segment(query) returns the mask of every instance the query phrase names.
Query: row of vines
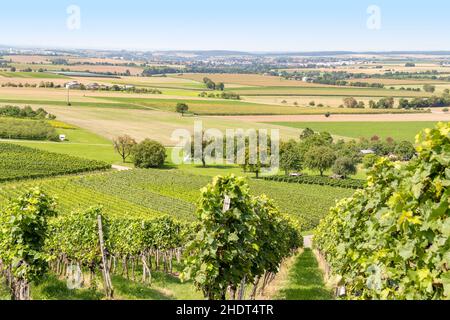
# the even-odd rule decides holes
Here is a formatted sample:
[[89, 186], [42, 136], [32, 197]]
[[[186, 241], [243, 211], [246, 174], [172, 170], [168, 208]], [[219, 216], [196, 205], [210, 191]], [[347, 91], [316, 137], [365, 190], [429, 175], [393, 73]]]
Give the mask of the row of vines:
[[329, 177], [321, 176], [310, 176], [304, 175], [302, 176], [274, 176], [264, 177], [264, 180], [272, 181], [293, 183], [318, 185], [338, 187], [343, 188], [355, 189], [359, 189], [363, 188], [364, 184], [364, 180], [352, 179], [334, 179]]
[[[185, 269], [181, 276], [183, 280], [192, 280], [208, 299], [243, 298], [244, 290], [249, 283], [255, 285], [251, 295], [255, 296], [258, 287], [262, 290], [273, 278], [283, 260], [294, 252], [302, 243], [298, 224], [282, 216], [270, 200], [264, 196], [256, 198], [250, 196], [248, 186], [244, 180], [232, 176], [217, 178], [203, 190], [197, 211], [198, 222], [181, 222], [167, 215], [121, 216], [108, 214], [100, 206], [65, 214], [57, 214], [55, 201], [38, 188], [31, 189], [11, 202], [0, 214], [0, 271], [10, 289], [12, 299], [25, 300], [31, 298], [30, 284], [37, 281], [50, 271], [73, 282], [74, 288], [95, 282], [95, 275], [101, 271], [104, 280], [103, 287], [108, 298], [114, 298], [114, 290], [110, 274], [116, 274], [151, 285], [153, 271], [174, 274], [174, 263]], [[224, 199], [229, 202], [228, 207], [224, 204]], [[74, 270], [78, 272], [74, 279]], [[240, 293], [235, 292], [239, 286]]]
[[111, 165], [98, 161], [84, 159], [62, 154], [53, 153], [32, 148], [6, 143], [0, 143], [0, 182], [10, 181], [22, 179], [39, 178], [59, 175], [79, 173], [83, 172], [108, 169]]
[[426, 129], [417, 136], [417, 148], [418, 156], [407, 164], [394, 163], [382, 158], [370, 172], [367, 185], [363, 190], [357, 191], [352, 198], [342, 200], [319, 225], [315, 237], [315, 245], [327, 261], [333, 274], [337, 276], [343, 292], [348, 299], [450, 299], [450, 131], [450, 123], [440, 123], [433, 129]]

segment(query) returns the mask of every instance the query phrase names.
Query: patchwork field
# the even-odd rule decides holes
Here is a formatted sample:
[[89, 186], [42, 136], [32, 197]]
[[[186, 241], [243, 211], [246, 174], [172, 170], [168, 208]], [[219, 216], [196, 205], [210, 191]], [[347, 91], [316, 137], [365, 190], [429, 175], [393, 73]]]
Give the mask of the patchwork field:
[[65, 76], [52, 73], [42, 72], [8, 72], [0, 71], [0, 77], [2, 77], [10, 79], [18, 78], [24, 81], [24, 79], [32, 79], [36, 78], [41, 79], [67, 79], [69, 78]]
[[317, 87], [327, 87], [324, 85], [310, 84], [305, 82], [299, 81], [286, 80], [280, 77], [272, 76], [268, 76], [253, 74], [184, 74], [178, 77], [193, 80], [201, 83], [206, 76], [215, 82], [223, 82], [226, 84], [236, 85], [240, 85], [242, 89], [248, 86], [279, 86], [283, 87], [286, 86], [290, 87], [294, 86], [303, 87], [308, 87], [312, 86]]
[[[178, 129], [185, 129], [192, 133], [195, 121], [202, 121], [204, 129], [213, 128], [225, 131], [227, 129], [240, 129], [261, 128], [274, 129], [280, 127], [263, 124], [259, 124], [223, 119], [216, 117], [183, 117], [172, 112], [118, 108], [93, 108], [77, 107], [65, 108], [54, 106], [49, 106], [45, 109], [57, 116], [59, 120], [69, 123], [88, 130], [110, 140], [116, 137], [124, 134], [128, 134], [138, 140], [149, 138], [159, 141], [168, 146], [174, 145], [174, 141], [171, 140], [171, 136], [174, 131]], [[298, 134], [298, 130], [288, 127], [280, 129], [280, 134], [284, 137], [296, 137]]]
[[334, 135], [356, 138], [370, 138], [374, 136], [377, 136], [383, 139], [390, 137], [398, 141], [407, 141], [414, 142], [416, 134], [420, 131], [426, 128], [434, 127], [437, 122], [334, 122], [330, 123], [318, 122], [276, 122], [271, 124], [301, 129], [310, 128], [318, 132], [326, 131]]
[[[314, 71], [331, 72], [342, 71], [352, 73], [377, 74], [383, 74], [387, 72], [408, 72], [413, 73], [417, 72], [436, 71], [446, 73], [450, 73], [450, 68], [447, 66], [441, 66], [440, 64], [427, 62], [425, 63], [418, 63], [413, 67], [405, 67], [405, 63], [394, 62], [390, 62], [386, 60], [380, 60], [379, 62], [362, 65], [358, 65], [339, 66], [335, 68], [329, 68], [323, 67], [315, 69], [307, 69], [309, 68], [301, 69], [282, 69], [291, 71], [296, 70], [301, 72], [304, 71]], [[428, 59], [430, 57], [425, 57]]]
[[[243, 96], [243, 100], [249, 102], [263, 104], [277, 105], [284, 106], [294, 106], [312, 108], [308, 106], [310, 102], [314, 102], [316, 106], [322, 104], [323, 111], [330, 107], [331, 107], [335, 113], [349, 113], [353, 111], [348, 109], [339, 108], [342, 104], [345, 97], [341, 96], [290, 96]], [[381, 98], [378, 97], [357, 97], [357, 100], [364, 102], [366, 107], [368, 106], [370, 100], [377, 101]], [[366, 112], [379, 112], [379, 110], [373, 109], [367, 109]], [[395, 104], [398, 105], [399, 98], [394, 98]], [[389, 111], [397, 112], [403, 111], [394, 109]]]
[[254, 87], [240, 88], [232, 91], [243, 96], [317, 96], [315, 97], [325, 96], [342, 97], [341, 99], [345, 97], [379, 97], [377, 98], [386, 97], [426, 97], [431, 96], [431, 94], [423, 92], [404, 91], [396, 90], [373, 88], [340, 87], [329, 86], [323, 87], [294, 87], [290, 86], [280, 87], [271, 87]]

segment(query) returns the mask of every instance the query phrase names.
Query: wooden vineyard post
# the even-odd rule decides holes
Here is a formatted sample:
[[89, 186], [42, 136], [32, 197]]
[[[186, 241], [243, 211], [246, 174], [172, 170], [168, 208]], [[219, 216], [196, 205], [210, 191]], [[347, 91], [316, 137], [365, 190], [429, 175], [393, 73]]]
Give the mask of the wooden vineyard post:
[[113, 288], [111, 279], [107, 260], [106, 255], [104, 243], [103, 230], [102, 219], [101, 215], [98, 215], [98, 219], [99, 239], [102, 258], [102, 263], [103, 267], [102, 269], [104, 284], [106, 295], [108, 299], [113, 299], [114, 290]]

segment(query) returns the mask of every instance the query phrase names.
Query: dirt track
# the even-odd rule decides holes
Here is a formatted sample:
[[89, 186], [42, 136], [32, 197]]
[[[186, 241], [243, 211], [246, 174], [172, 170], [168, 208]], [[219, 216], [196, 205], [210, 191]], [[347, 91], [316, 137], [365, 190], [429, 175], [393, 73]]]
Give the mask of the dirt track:
[[324, 115], [284, 115], [262, 116], [231, 116], [223, 117], [221, 118], [233, 119], [241, 121], [256, 122], [396, 122], [427, 121], [437, 121], [450, 122], [450, 113], [439, 113], [412, 114], [365, 114], [333, 115], [327, 119]]

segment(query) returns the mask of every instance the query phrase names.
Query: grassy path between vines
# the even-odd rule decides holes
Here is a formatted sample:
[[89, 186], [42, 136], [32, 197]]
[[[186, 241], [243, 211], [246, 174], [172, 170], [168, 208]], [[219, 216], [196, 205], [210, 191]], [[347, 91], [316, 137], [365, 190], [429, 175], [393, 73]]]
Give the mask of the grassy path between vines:
[[323, 275], [319, 267], [316, 259], [311, 249], [306, 248], [296, 259], [289, 272], [287, 282], [277, 294], [276, 299], [283, 300], [329, 300], [333, 299], [331, 292], [326, 287], [323, 280]]

